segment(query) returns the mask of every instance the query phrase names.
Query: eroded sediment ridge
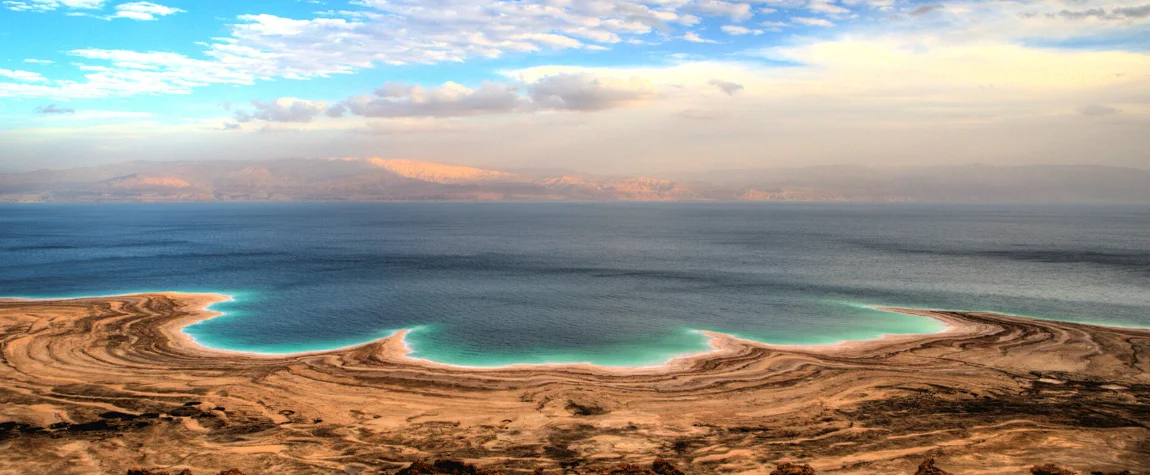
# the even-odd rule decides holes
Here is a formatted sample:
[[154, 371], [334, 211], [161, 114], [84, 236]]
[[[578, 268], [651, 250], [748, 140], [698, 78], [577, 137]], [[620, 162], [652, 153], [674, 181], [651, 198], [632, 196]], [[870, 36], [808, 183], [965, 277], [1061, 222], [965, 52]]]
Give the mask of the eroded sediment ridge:
[[714, 352], [677, 359], [663, 367], [618, 369], [581, 365], [529, 365], [490, 369], [467, 369], [407, 358], [401, 335], [342, 350], [281, 356], [225, 352], [199, 347], [179, 330], [213, 314], [203, 308], [221, 296], [171, 293], [56, 300], [0, 300], [0, 458], [5, 468], [27, 473], [121, 473], [132, 465], [191, 467], [205, 471], [238, 466], [247, 473], [322, 472], [352, 467], [393, 468], [421, 458], [448, 457], [514, 470], [543, 466], [576, 468], [620, 460], [648, 460], [662, 454], [690, 473], [768, 471], [778, 459], [807, 461], [824, 473], [910, 473], [924, 455], [935, 455], [958, 473], [1018, 473], [1035, 462], [1058, 462], [1083, 470], [1150, 470], [1150, 332], [973, 312], [891, 309], [943, 320], [950, 331], [823, 347], [776, 347], [713, 334]]

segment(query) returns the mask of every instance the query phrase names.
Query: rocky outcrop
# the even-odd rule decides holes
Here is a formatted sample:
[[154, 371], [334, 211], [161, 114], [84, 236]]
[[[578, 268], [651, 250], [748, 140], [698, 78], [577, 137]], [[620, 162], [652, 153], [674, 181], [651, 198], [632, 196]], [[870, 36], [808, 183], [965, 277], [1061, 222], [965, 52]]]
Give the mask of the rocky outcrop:
[[[128, 470], [127, 475], [172, 475], [172, 472], [160, 469], [147, 469], [137, 466]], [[244, 475], [244, 473], [237, 469], [234, 468], [219, 472], [218, 475]], [[175, 472], [175, 475], [193, 475], [193, 472], [189, 469], [184, 469], [178, 472]]]
[[1079, 472], [1050, 463], [1043, 465], [1035, 465], [1030, 470], [1033, 475], [1078, 475]]
[[685, 475], [685, 474], [667, 461], [661, 458], [657, 458], [653, 463], [652, 470], [660, 475]]
[[776, 469], [769, 473], [771, 475], [815, 475], [816, 472], [808, 465], [801, 465], [788, 462], [782, 462], [776, 465]]
[[473, 465], [459, 461], [447, 460], [437, 460], [432, 464], [428, 464], [424, 462], [420, 461], [413, 462], [410, 466], [399, 471], [394, 475], [501, 475], [505, 473], [501, 471], [491, 471], [478, 468]]
[[915, 475], [952, 475], [951, 473], [938, 468], [935, 465], [935, 457], [930, 457], [922, 462], [915, 473]]
[[[459, 461], [440, 459], [430, 464], [422, 461], [417, 461], [405, 468], [395, 473], [395, 475], [502, 475], [506, 472], [500, 471], [487, 470]], [[624, 464], [609, 468], [593, 469], [583, 472], [589, 475], [686, 475], [672, 464], [661, 458], [657, 458], [649, 468], [633, 464]], [[533, 475], [543, 475], [547, 473], [544, 469], [536, 469]]]

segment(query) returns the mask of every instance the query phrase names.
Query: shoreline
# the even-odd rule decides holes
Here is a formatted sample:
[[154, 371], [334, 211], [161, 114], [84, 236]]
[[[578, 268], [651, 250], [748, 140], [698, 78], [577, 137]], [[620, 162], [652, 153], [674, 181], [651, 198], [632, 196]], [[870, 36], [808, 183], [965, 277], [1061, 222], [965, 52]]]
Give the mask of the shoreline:
[[186, 316], [167, 322], [158, 329], [180, 348], [200, 353], [268, 360], [320, 356], [360, 350], [374, 346], [379, 346], [385, 359], [400, 363], [477, 372], [492, 371], [514, 371], [578, 369], [609, 373], [628, 374], [674, 371], [689, 367], [696, 362], [733, 354], [741, 347], [755, 347], [789, 351], [828, 354], [856, 351], [933, 336], [972, 334], [982, 328], [954, 319], [947, 319], [927, 310], [913, 309], [879, 306], [867, 307], [877, 310], [918, 316], [935, 320], [943, 324], [944, 328], [937, 332], [894, 334], [884, 333], [879, 337], [819, 344], [774, 344], [714, 331], [695, 329], [688, 330], [706, 336], [709, 349], [676, 355], [661, 363], [642, 365], [605, 365], [588, 362], [538, 363], [514, 363], [490, 366], [466, 365], [441, 362], [422, 357], [410, 356], [414, 351], [405, 338], [417, 328], [398, 329], [388, 335], [359, 343], [329, 349], [279, 353], [265, 353], [212, 347], [201, 343], [185, 331], [187, 327], [222, 316], [224, 312], [209, 308], [214, 304], [236, 300], [233, 295], [209, 292], [158, 291], [135, 293], [53, 298], [2, 297], [0, 301], [6, 300], [40, 302], [95, 299], [109, 299], [160, 295], [181, 303], [188, 311]]
[[[742, 346], [831, 354], [840, 352], [865, 350], [872, 347], [946, 334], [970, 334], [983, 327], [971, 327], [956, 320], [948, 320], [933, 314], [913, 314], [894, 307], [871, 307], [877, 310], [915, 315], [935, 320], [946, 326], [938, 332], [899, 334], [883, 334], [878, 337], [859, 340], [846, 340], [834, 343], [806, 345], [773, 344], [708, 330], [690, 329], [705, 336], [710, 349], [676, 355], [661, 363], [646, 365], [604, 365], [588, 362], [542, 363], [515, 363], [491, 366], [464, 365], [441, 362], [427, 358], [411, 356], [414, 351], [405, 338], [416, 328], [399, 329], [386, 336], [359, 343], [331, 349], [281, 353], [266, 353], [216, 348], [201, 344], [184, 331], [186, 327], [221, 316], [222, 312], [210, 310], [210, 306], [219, 302], [233, 300], [231, 296], [211, 293], [152, 292], [179, 300], [190, 296], [204, 296], [214, 298], [210, 302], [197, 308], [201, 315], [192, 321], [178, 320], [165, 327], [176, 326], [177, 339], [189, 349], [262, 359], [293, 358], [324, 355], [358, 350], [378, 345], [387, 359], [402, 363], [477, 372], [492, 371], [515, 371], [581, 369], [607, 373], [628, 374], [675, 371], [690, 367], [695, 362], [733, 354]], [[109, 297], [129, 297], [149, 294], [129, 294]]]
[[697, 362], [733, 354], [740, 348], [752, 347], [793, 352], [829, 355], [864, 352], [885, 346], [911, 342], [931, 337], [964, 337], [986, 332], [991, 325], [974, 324], [958, 318], [947, 317], [941, 312], [988, 313], [1016, 318], [1095, 326], [1120, 330], [1146, 330], [1150, 327], [1135, 327], [1068, 321], [984, 311], [948, 310], [870, 305], [864, 307], [880, 311], [928, 318], [943, 324], [944, 328], [936, 332], [906, 333], [884, 333], [877, 337], [815, 344], [792, 344], [764, 342], [717, 331], [689, 329], [707, 337], [708, 349], [675, 355], [661, 363], [642, 365], [606, 365], [589, 362], [515, 363], [489, 366], [454, 364], [410, 355], [414, 352], [406, 337], [419, 327], [397, 329], [387, 335], [362, 342], [328, 349], [273, 353], [218, 348], [202, 344], [184, 330], [188, 327], [222, 316], [224, 312], [210, 309], [212, 305], [235, 300], [235, 295], [211, 292], [151, 291], [145, 292], [53, 298], [0, 297], [0, 301], [44, 302], [98, 299], [111, 299], [159, 295], [179, 302], [189, 311], [187, 315], [161, 325], [157, 330], [165, 334], [178, 348], [198, 353], [263, 360], [273, 360], [330, 355], [378, 347], [383, 358], [396, 363], [475, 372], [579, 369], [613, 374], [638, 374], [656, 372], [670, 372], [690, 367]]

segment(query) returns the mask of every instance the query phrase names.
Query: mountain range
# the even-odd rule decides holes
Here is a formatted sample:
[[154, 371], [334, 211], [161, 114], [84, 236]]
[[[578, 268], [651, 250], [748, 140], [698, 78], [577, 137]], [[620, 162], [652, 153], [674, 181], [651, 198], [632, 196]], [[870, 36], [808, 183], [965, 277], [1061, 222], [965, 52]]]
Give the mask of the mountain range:
[[1136, 168], [1055, 165], [1011, 166], [980, 165], [886, 168], [855, 166], [827, 166], [781, 169], [734, 170], [648, 176], [599, 176], [568, 172], [522, 170], [506, 171], [406, 159], [352, 158], [344, 159], [285, 159], [254, 161], [142, 161], [71, 169], [0, 173], [0, 202], [142, 201], [563, 201], [567, 200], [612, 201], [727, 200], [768, 201], [1125, 202], [1150, 202], [1150, 171]]

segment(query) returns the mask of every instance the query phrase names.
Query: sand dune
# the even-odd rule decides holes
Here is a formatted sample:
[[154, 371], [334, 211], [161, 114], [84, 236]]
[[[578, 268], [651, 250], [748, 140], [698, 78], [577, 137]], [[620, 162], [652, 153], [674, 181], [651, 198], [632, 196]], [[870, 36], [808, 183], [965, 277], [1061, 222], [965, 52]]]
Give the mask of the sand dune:
[[340, 351], [273, 357], [216, 351], [198, 347], [178, 330], [184, 325], [213, 315], [202, 308], [222, 296], [172, 293], [56, 300], [0, 300], [0, 473], [123, 473], [132, 465], [190, 467], [198, 473], [237, 467], [247, 473], [330, 473], [338, 470], [393, 469], [424, 458], [462, 459], [481, 466], [528, 472], [534, 468], [584, 467], [665, 457], [688, 473], [766, 473], [780, 460], [804, 461], [824, 473], [912, 473], [924, 456], [935, 455], [940, 465], [955, 473], [1023, 473], [1034, 463], [1054, 462], [1081, 470], [1150, 469], [1150, 332], [982, 313], [900, 310], [946, 321], [951, 331], [818, 348], [774, 347], [714, 334], [716, 352], [680, 359], [659, 368], [611, 369], [583, 365], [531, 366], [475, 370], [407, 359], [400, 335]]

